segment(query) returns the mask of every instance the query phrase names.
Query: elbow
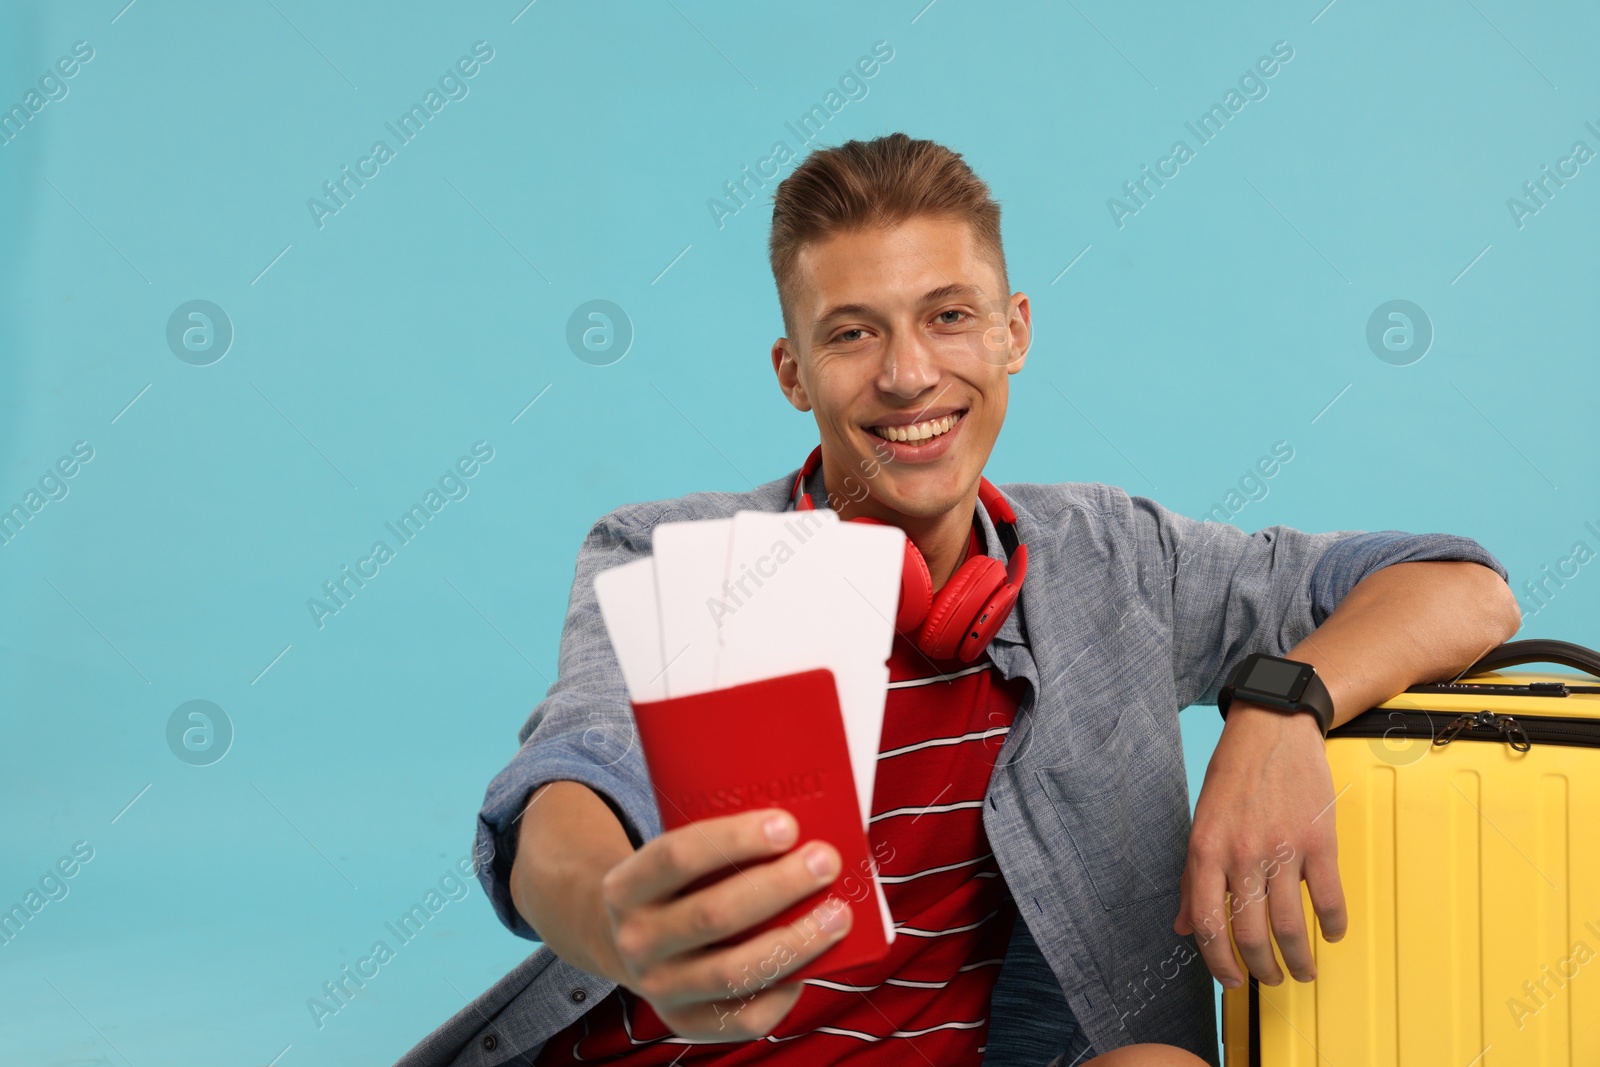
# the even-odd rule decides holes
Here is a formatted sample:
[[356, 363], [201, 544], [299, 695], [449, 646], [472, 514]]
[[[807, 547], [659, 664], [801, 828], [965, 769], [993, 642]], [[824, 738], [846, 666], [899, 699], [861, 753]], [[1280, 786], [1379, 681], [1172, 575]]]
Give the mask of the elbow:
[[1498, 644], [1503, 643], [1515, 635], [1520, 628], [1522, 620], [1521, 608], [1507, 582], [1491, 569], [1480, 565], [1474, 565], [1478, 573], [1474, 576], [1481, 592], [1475, 591], [1474, 602], [1480, 606], [1479, 614], [1487, 631], [1485, 640]]

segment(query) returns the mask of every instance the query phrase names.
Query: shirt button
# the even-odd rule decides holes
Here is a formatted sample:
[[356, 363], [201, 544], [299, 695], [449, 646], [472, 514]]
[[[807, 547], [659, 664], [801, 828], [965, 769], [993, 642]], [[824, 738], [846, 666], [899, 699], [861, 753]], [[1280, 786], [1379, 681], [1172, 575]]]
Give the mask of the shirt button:
[[583, 988], [576, 988], [571, 991], [570, 995], [572, 1002], [580, 1003], [586, 1000], [587, 994]]
[[488, 1034], [481, 1040], [482, 1048], [486, 1051], [494, 1051], [497, 1047], [498, 1042], [495, 1034]]

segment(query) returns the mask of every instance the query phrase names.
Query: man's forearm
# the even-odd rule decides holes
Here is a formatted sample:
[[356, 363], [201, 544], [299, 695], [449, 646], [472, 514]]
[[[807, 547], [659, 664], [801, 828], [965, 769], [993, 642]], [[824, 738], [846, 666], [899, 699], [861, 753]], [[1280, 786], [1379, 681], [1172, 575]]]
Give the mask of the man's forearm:
[[518, 912], [561, 959], [591, 973], [614, 980], [620, 972], [609, 932], [609, 919], [601, 902], [599, 883], [604, 873], [634, 851], [622, 826], [608, 804], [585, 784], [556, 780], [534, 791], [520, 821], [516, 858], [510, 876], [510, 895]]
[[[1196, 934], [1210, 971], [1232, 989], [1244, 979], [1233, 954], [1236, 946], [1250, 974], [1272, 985], [1282, 980], [1284, 969], [1303, 982], [1316, 976], [1315, 959], [1304, 923], [1299, 882], [1304, 881], [1324, 937], [1333, 942], [1344, 936], [1349, 920], [1338, 872], [1335, 818], [1323, 819], [1338, 799], [1318, 723], [1311, 715], [1282, 715], [1271, 709], [1236, 701], [1231, 706], [1196, 806], [1175, 932]], [[1362, 579], [1315, 631], [1289, 651], [1288, 657], [1315, 665], [1334, 702], [1334, 724], [1341, 724], [1414, 684], [1450, 678], [1516, 632], [1521, 615], [1506, 583], [1491, 568], [1468, 561], [1419, 561], [1388, 565]], [[1288, 861], [1274, 860], [1267, 893], [1261, 893], [1263, 862], [1286, 844], [1291, 850]]]
[[1287, 655], [1315, 666], [1333, 698], [1337, 726], [1412, 685], [1450, 678], [1516, 633], [1521, 613], [1507, 584], [1490, 568], [1468, 561], [1403, 562], [1382, 568], [1359, 582], [1322, 624]]

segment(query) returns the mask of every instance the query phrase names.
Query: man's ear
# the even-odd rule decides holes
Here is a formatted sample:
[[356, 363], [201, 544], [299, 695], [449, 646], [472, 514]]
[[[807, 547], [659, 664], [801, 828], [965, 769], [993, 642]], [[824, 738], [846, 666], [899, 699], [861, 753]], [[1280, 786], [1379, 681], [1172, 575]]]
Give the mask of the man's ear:
[[1027, 296], [1023, 293], [1018, 292], [1011, 297], [1008, 327], [1010, 334], [1010, 343], [1014, 357], [1007, 365], [1008, 374], [1018, 373], [1024, 365], [1031, 343], [1031, 309]]
[[812, 406], [799, 375], [798, 355], [789, 339], [781, 337], [775, 341], [771, 351], [772, 364], [782, 390], [785, 396], [796, 409], [803, 412], [810, 411]]

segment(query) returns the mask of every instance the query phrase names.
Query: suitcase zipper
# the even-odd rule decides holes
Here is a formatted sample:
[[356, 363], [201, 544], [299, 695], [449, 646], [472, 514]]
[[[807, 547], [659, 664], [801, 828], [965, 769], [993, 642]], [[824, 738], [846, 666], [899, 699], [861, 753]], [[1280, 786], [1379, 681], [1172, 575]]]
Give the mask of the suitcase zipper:
[[1565, 697], [1574, 692], [1585, 693], [1600, 693], [1600, 685], [1580, 685], [1558, 682], [1539, 682], [1516, 684], [1455, 682], [1451, 683], [1425, 684], [1408, 687], [1407, 693], [1513, 695], [1551, 697]]
[[1492, 729], [1501, 734], [1513, 750], [1526, 753], [1531, 747], [1531, 742], [1524, 727], [1513, 716], [1484, 711], [1463, 714], [1444, 727], [1431, 743], [1436, 746], [1444, 746], [1455, 740], [1465, 729]]
[[1527, 751], [1534, 743], [1592, 747], [1600, 747], [1600, 721], [1566, 719], [1543, 716], [1514, 717], [1483, 710], [1450, 717], [1421, 711], [1375, 708], [1328, 732], [1328, 738], [1430, 738], [1433, 745], [1441, 747], [1458, 740], [1503, 741], [1519, 752]]

